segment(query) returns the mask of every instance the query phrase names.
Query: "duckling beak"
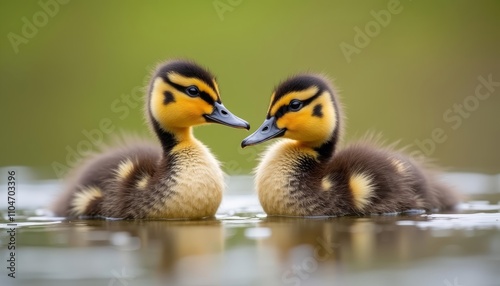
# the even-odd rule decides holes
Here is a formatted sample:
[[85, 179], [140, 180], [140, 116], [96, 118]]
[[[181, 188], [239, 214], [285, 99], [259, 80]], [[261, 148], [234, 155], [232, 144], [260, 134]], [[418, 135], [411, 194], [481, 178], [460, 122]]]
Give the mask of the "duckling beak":
[[283, 136], [287, 129], [281, 129], [277, 127], [276, 122], [276, 117], [271, 117], [265, 120], [263, 124], [252, 134], [244, 139], [241, 143], [241, 147], [243, 148], [247, 146], [258, 144], [274, 138]]
[[249, 123], [231, 113], [222, 103], [215, 102], [213, 112], [210, 114], [205, 114], [204, 116], [207, 122], [217, 123], [232, 127], [239, 128], [244, 128], [248, 130], [250, 129]]

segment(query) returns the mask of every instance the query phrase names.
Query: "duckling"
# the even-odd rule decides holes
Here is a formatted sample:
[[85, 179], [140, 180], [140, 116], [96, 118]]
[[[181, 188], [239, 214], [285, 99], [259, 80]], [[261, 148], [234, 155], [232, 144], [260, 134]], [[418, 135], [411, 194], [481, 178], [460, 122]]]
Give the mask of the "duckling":
[[218, 162], [206, 146], [196, 139], [192, 133], [192, 126], [208, 123], [218, 123], [232, 127], [249, 129], [248, 123], [234, 115], [222, 104], [216, 79], [210, 72], [192, 62], [180, 60], [172, 60], [160, 65], [153, 74], [145, 100], [145, 111], [147, 120], [160, 144], [135, 140], [125, 142], [114, 148], [95, 156], [76, 169], [63, 194], [54, 204], [52, 209], [55, 214], [61, 216], [121, 218], [127, 219], [188, 218], [213, 217], [221, 201], [224, 185], [223, 173]]
[[286, 138], [270, 146], [263, 155], [256, 169], [255, 182], [258, 195], [261, 204], [268, 215], [317, 216], [362, 215], [378, 213], [401, 212], [413, 209], [431, 210], [452, 208], [458, 201], [458, 195], [439, 182], [431, 169], [426, 168], [424, 164], [390, 147], [379, 147], [368, 139], [352, 144], [341, 150], [336, 150], [342, 135], [343, 122], [342, 109], [337, 93], [325, 76], [311, 74], [304, 74], [292, 77], [280, 84], [273, 93], [265, 122], [254, 132], [242, 141], [242, 147], [256, 144], [278, 137]]

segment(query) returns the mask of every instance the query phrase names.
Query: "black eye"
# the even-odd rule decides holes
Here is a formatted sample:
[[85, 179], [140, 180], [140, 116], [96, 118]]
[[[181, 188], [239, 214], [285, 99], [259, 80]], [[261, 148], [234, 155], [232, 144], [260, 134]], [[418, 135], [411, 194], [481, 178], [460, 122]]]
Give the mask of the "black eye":
[[194, 97], [199, 96], [199, 90], [196, 86], [192, 85], [194, 86], [190, 86], [186, 88], [186, 92], [189, 96]]
[[299, 100], [295, 99], [291, 101], [289, 105], [289, 109], [292, 111], [296, 111], [300, 110], [303, 106], [303, 103]]

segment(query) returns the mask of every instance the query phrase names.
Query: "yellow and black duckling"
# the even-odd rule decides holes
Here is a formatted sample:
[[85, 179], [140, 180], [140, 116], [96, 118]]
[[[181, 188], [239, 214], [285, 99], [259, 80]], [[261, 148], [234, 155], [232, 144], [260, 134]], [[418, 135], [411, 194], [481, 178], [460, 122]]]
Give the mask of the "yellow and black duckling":
[[412, 209], [422, 209], [431, 210], [452, 208], [458, 201], [458, 195], [437, 181], [432, 171], [412, 158], [388, 148], [377, 147], [368, 140], [352, 144], [342, 150], [336, 150], [342, 133], [343, 120], [339, 98], [327, 79], [318, 75], [306, 74], [293, 77], [280, 84], [272, 95], [266, 119], [257, 131], [242, 141], [242, 147], [256, 144], [278, 137], [288, 138], [273, 144], [264, 154], [256, 170], [255, 182], [260, 202], [267, 214], [274, 215], [307, 216], [330, 215], [358, 215], [378, 213], [401, 212]]
[[144, 218], [198, 218], [214, 216], [221, 201], [224, 187], [223, 173], [218, 162], [210, 152], [208, 148], [195, 138], [192, 133], [192, 126], [213, 122], [233, 127], [249, 129], [249, 124], [228, 111], [221, 102], [218, 85], [213, 75], [193, 62], [176, 60], [161, 64], [153, 74], [146, 97], [146, 118], [162, 145], [143, 142], [128, 142], [111, 150], [95, 156], [77, 169], [65, 192], [53, 206], [54, 214], [61, 216], [92, 216], [135, 219]]

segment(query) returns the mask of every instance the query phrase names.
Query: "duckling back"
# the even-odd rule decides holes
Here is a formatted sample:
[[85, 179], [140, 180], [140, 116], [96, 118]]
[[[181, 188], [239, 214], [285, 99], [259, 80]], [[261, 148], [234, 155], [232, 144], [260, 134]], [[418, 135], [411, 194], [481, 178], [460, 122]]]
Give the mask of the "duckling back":
[[450, 209], [460, 201], [458, 195], [440, 181], [429, 166], [391, 148], [383, 148], [369, 142], [357, 142], [350, 145], [335, 154], [326, 171], [326, 177], [322, 180], [327, 180], [333, 186], [343, 186], [347, 191], [341, 195], [333, 190], [329, 192], [331, 201], [336, 202], [347, 199], [351, 205], [349, 213], [356, 214], [363, 214], [397, 212], [413, 209], [424, 209], [429, 211]]
[[[136, 170], [136, 176], [140, 175], [144, 177], [153, 174], [157, 167], [161, 154], [161, 148], [151, 143], [144, 141], [134, 141], [128, 139], [119, 142], [114, 148], [105, 148], [104, 152], [94, 154], [88, 158], [78, 167], [74, 169], [66, 179], [64, 192], [53, 204], [51, 208], [56, 215], [61, 216], [76, 216], [80, 215], [93, 216], [99, 215], [106, 216], [103, 212], [103, 207], [102, 203], [104, 194], [111, 193], [116, 184], [122, 184], [126, 182], [123, 178], [130, 180], [128, 175], [132, 170], [131, 166], [126, 164], [132, 159], [137, 162], [141, 162], [142, 171]], [[114, 213], [122, 207], [116, 206]], [[118, 201], [121, 201], [123, 195], [120, 195]]]

